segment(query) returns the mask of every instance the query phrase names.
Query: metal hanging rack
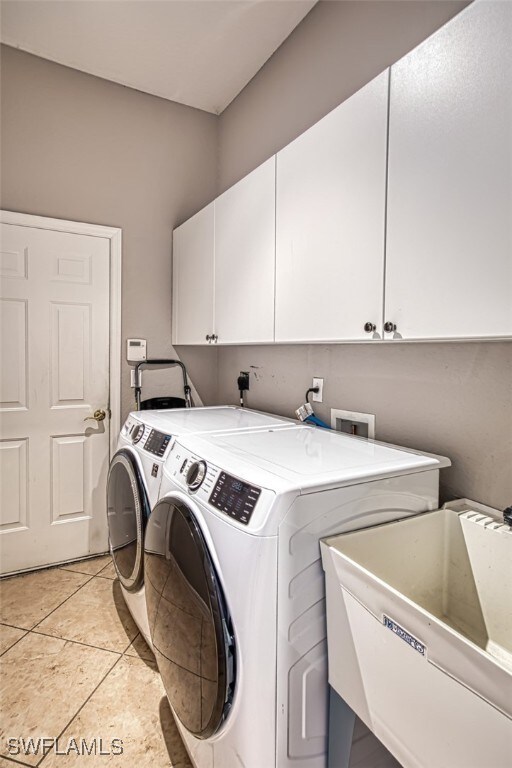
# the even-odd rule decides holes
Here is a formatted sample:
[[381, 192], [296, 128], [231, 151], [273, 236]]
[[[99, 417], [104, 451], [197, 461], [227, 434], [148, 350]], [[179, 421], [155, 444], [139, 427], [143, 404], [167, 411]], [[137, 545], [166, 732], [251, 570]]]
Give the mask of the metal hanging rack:
[[138, 363], [134, 368], [135, 400], [137, 410], [141, 410], [141, 384], [140, 369], [147, 366], [168, 365], [170, 366], [177, 365], [181, 367], [183, 376], [183, 385], [185, 397], [185, 403], [186, 407], [191, 407], [191, 388], [188, 383], [186, 367], [181, 361], [173, 359], [148, 359]]

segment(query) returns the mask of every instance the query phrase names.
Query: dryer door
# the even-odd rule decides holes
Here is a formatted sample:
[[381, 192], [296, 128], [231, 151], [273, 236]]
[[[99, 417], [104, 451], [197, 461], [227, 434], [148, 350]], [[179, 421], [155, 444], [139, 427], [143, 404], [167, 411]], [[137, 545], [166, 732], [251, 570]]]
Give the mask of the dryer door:
[[231, 623], [223, 593], [208, 547], [192, 508], [182, 500], [170, 496], [163, 499], [153, 509], [147, 528], [145, 539], [145, 585], [148, 615], [154, 651], [163, 682], [173, 711], [187, 729], [198, 738], [205, 739], [216, 732], [229, 713], [234, 692], [236, 668], [235, 644]]
[[141, 472], [133, 453], [125, 448], [114, 454], [109, 470], [107, 492], [107, 511], [110, 547], [116, 571], [122, 585], [129, 591], [136, 591], [143, 583], [143, 540], [145, 525], [150, 512], [149, 504]]

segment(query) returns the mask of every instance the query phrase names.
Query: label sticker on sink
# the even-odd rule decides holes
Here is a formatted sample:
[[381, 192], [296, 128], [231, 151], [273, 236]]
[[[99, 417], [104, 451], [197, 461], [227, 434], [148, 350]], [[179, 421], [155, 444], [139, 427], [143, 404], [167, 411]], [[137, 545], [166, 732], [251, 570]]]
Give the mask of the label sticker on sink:
[[385, 615], [383, 615], [383, 624], [395, 634], [403, 640], [419, 653], [424, 656], [426, 655], [426, 646], [418, 640], [394, 621]]

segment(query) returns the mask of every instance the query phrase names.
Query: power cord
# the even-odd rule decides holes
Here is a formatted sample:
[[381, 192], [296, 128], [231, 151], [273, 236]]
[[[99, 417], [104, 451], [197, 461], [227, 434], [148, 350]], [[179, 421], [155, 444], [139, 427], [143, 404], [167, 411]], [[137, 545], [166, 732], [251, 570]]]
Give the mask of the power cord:
[[327, 429], [331, 429], [332, 428], [316, 416], [313, 411], [313, 408], [309, 401], [309, 397], [310, 393], [315, 393], [319, 392], [319, 387], [311, 387], [306, 392], [305, 399], [305, 403], [296, 410], [296, 415], [300, 421]]
[[249, 390], [249, 373], [241, 371], [239, 376], [237, 380], [237, 384], [239, 392], [240, 400], [240, 406], [245, 408], [244, 396], [244, 392]]
[[319, 392], [319, 388], [317, 385], [316, 387], [312, 387], [307, 390], [305, 396], [305, 402], [308, 403], [309, 401], [309, 397], [310, 393], [317, 393]]

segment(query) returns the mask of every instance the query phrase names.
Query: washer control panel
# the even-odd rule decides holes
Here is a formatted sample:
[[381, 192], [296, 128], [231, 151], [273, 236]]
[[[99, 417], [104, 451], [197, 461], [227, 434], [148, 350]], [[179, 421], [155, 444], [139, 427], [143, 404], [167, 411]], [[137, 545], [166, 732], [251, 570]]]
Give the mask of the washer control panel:
[[209, 499], [210, 504], [230, 516], [233, 517], [243, 524], [248, 524], [253, 511], [261, 493], [261, 489], [250, 485], [239, 479], [221, 471], [218, 477]]
[[151, 429], [144, 446], [145, 450], [159, 457], [163, 457], [167, 447], [171, 439], [171, 436], [160, 432], [154, 429]]
[[205, 462], [201, 460], [191, 463], [187, 471], [186, 480], [187, 485], [190, 491], [196, 491], [202, 484], [206, 476], [207, 470], [207, 466]]

